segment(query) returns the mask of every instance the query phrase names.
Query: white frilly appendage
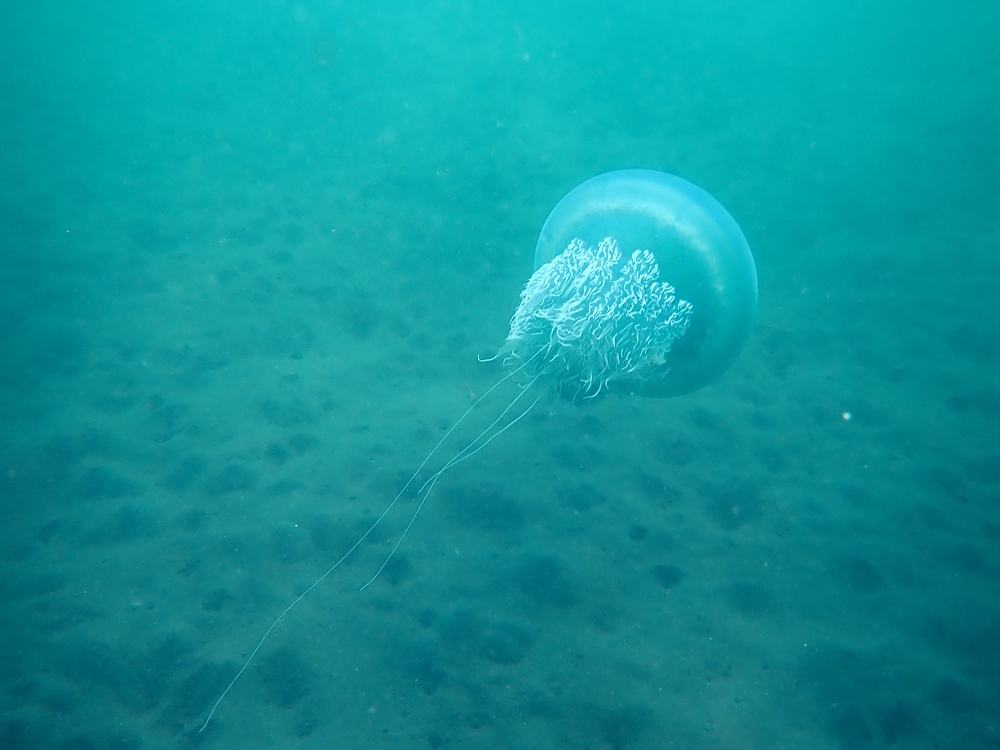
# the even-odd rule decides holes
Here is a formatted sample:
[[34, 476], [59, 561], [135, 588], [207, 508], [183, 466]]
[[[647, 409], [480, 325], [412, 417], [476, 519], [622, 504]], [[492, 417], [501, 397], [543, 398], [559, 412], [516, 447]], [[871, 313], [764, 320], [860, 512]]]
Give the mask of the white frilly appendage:
[[541, 377], [554, 383], [557, 393], [574, 402], [593, 398], [606, 391], [635, 392], [647, 378], [667, 372], [667, 356], [674, 342], [685, 334], [690, 324], [693, 308], [690, 302], [677, 299], [672, 285], [659, 281], [659, 268], [651, 251], [637, 250], [625, 261], [614, 238], [605, 238], [596, 249], [575, 238], [562, 253], [533, 273], [521, 294], [521, 301], [513, 316], [508, 337], [500, 353], [507, 368], [520, 369], [529, 378]]

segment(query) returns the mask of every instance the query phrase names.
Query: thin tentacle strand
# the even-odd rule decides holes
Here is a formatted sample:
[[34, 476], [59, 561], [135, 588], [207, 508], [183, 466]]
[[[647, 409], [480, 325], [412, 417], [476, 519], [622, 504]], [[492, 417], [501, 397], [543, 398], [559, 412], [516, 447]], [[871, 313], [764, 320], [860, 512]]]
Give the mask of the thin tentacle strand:
[[[330, 567], [290, 603], [272, 622], [233, 678], [215, 702], [201, 727], [196, 732], [200, 734], [205, 731], [219, 706], [246, 670], [274, 629], [291, 610], [345, 562], [382, 522], [413, 483], [444, 443], [474, 410], [481, 405], [486, 398], [504, 383], [514, 378], [533, 361], [533, 356], [507, 373], [475, 400], [438, 441], [400, 490], [379, 516], [351, 547]], [[441, 469], [431, 476], [418, 491], [417, 495], [421, 497], [418, 507], [389, 555], [375, 574], [360, 590], [366, 589], [378, 576], [386, 566], [414, 522], [435, 483], [445, 471], [473, 455], [527, 414], [535, 403], [512, 421], [491, 435], [480, 445], [474, 448], [507, 414], [535, 381], [537, 377], [527, 386], [519, 386], [520, 392], [496, 419], [472, 441], [448, 460]]]
[[418, 492], [421, 497], [420, 501], [410, 520], [394, 546], [379, 568], [369, 581], [360, 588], [362, 592], [375, 581], [394, 555], [419, 514], [435, 484], [446, 471], [476, 454], [484, 448], [497, 437], [518, 422], [530, 412], [540, 399], [542, 394], [538, 395], [533, 402], [516, 417], [484, 440], [483, 439], [504, 417], [537, 379], [537, 376], [517, 395], [497, 419], [426, 481]]

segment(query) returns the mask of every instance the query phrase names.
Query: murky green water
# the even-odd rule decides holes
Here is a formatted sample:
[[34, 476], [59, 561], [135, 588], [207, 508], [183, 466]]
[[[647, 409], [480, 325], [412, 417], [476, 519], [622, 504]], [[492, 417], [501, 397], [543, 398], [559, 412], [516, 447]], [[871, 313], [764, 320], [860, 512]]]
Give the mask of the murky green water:
[[[988, 748], [1000, 744], [1000, 511], [1000, 331], [996, 287], [1000, 278], [999, 11], [993, 3], [628, 3], [274, 2], [32, 3], [0, 10], [0, 446], [3, 577], [0, 581], [0, 744], [5, 748], [697, 748]], [[707, 189], [736, 216], [756, 256], [761, 302], [750, 343], [731, 370], [706, 389], [673, 400], [611, 397], [582, 407], [547, 399], [479, 454], [443, 476], [389, 567], [362, 593], [417, 506], [409, 493], [355, 554], [283, 620], [200, 735], [211, 706], [274, 618], [365, 531], [456, 418], [501, 375], [498, 363], [480, 363], [502, 344], [545, 217], [566, 191], [599, 172], [636, 166], [672, 172]], [[454, 451], [486, 424], [475, 420], [448, 445]]]

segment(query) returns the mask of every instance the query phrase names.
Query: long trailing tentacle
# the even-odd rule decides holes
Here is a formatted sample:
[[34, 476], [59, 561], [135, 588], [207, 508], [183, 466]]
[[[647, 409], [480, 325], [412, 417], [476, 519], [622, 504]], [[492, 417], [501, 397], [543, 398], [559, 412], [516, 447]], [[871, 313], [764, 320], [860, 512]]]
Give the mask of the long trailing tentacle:
[[[201, 733], [206, 729], [219, 706], [245, 671], [278, 623], [304, 598], [347, 560], [350, 556], [384, 519], [445, 441], [476, 407], [491, 393], [504, 383], [514, 377], [536, 357], [537, 353], [516, 368], [511, 370], [477, 398], [439, 440], [382, 513], [356, 542], [325, 572], [314, 581], [277, 616], [260, 639], [237, 673], [213, 705], [203, 725], [197, 730]], [[386, 565], [388, 558], [378, 572], [362, 589], [371, 584]], [[448, 469], [457, 462], [454, 456], [446, 465]], [[414, 515], [405, 529], [408, 531], [416, 516]], [[443, 469], [435, 475], [435, 480], [444, 471]], [[506, 414], [517, 399], [501, 415]], [[498, 419], [491, 424], [489, 430], [497, 423]], [[458, 456], [471, 447], [467, 446]], [[483, 437], [481, 432], [476, 441]], [[425, 494], [420, 506], [426, 498]]]
[[389, 554], [371, 579], [360, 588], [362, 592], [375, 581], [391, 559], [402, 542], [424, 505], [431, 491], [441, 475], [451, 468], [474, 455], [484, 448], [497, 437], [523, 418], [536, 405], [542, 394], [537, 397], [532, 404], [514, 419], [490, 436], [477, 447], [473, 448], [510, 410], [538, 378], [537, 375], [528, 385], [523, 387], [521, 391], [498, 417], [470, 443], [460, 451], [424, 483], [418, 493], [423, 493], [421, 500], [407, 525]]

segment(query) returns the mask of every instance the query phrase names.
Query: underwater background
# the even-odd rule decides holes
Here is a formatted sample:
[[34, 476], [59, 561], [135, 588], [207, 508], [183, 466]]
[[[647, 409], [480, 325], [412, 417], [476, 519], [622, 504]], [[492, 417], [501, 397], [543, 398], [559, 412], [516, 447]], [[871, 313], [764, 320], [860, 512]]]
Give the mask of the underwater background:
[[[0, 10], [0, 713], [0, 748], [118, 748], [949, 748], [1000, 748], [1000, 144], [1000, 5], [988, 2], [506, 2], [37, 1]], [[504, 341], [544, 218], [563, 195], [592, 175], [633, 166], [672, 172], [712, 192], [738, 220], [757, 259], [761, 298], [752, 338], [732, 368], [704, 390], [673, 399], [610, 396], [580, 407], [550, 398], [473, 458], [443, 476], [389, 567], [362, 593], [417, 506], [411, 492], [348, 561], [283, 619], [201, 734], [211, 706], [275, 617], [357, 540], [449, 427], [502, 373], [489, 358]], [[443, 448], [438, 467], [493, 416], [480, 416]]]

